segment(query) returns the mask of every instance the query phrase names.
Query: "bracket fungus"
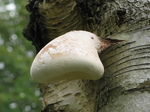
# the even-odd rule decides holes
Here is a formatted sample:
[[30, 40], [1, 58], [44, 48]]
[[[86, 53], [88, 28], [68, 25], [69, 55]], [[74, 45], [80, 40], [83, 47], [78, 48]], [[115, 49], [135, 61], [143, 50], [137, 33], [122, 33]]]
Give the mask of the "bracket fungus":
[[99, 37], [92, 33], [85, 31], [72, 31], [67, 33], [56, 38], [50, 42], [44, 47], [41, 50], [37, 55], [34, 60], [31, 67], [30, 73], [33, 80], [39, 83], [45, 83], [56, 82], [64, 80], [85, 79], [96, 80], [102, 77], [102, 76], [104, 72], [104, 68], [98, 54], [103, 50], [112, 44], [116, 43], [112, 41], [112, 43], [107, 40], [101, 39]]

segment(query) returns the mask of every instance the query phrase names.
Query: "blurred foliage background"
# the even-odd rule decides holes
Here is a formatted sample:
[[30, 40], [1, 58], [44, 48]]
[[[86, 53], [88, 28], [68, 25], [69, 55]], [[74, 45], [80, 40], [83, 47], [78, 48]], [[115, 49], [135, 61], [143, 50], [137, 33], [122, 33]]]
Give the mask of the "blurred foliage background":
[[29, 70], [30, 70], [30, 66], [32, 62], [35, 55], [34, 45], [32, 47], [32, 43], [25, 39], [22, 34], [24, 28], [27, 26], [29, 18], [29, 14], [26, 10], [25, 6], [28, 2], [25, 0], [0, 0], [0, 112], [40, 112], [41, 110], [41, 104], [39, 100], [40, 94], [40, 90], [36, 87], [38, 86], [35, 82], [31, 80]]

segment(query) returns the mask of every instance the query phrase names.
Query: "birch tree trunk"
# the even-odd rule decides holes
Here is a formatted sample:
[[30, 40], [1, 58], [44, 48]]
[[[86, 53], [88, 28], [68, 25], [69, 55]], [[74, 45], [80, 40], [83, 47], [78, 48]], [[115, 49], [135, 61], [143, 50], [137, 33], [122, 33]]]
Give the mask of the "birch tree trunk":
[[105, 50], [100, 56], [101, 59], [105, 67], [105, 74], [101, 79], [96, 81], [86, 80], [63, 81], [56, 84], [40, 84], [42, 95], [41, 100], [43, 104], [42, 112], [150, 112], [150, 1], [148, 0], [92, 0], [94, 1], [86, 0], [88, 1], [82, 0], [29, 0], [27, 8], [30, 13], [30, 21], [27, 27], [24, 31], [24, 35], [28, 40], [32, 41], [37, 51], [38, 52], [46, 43], [60, 35], [72, 30], [87, 30], [94, 33], [98, 35], [102, 38], [111, 38], [115, 39], [124, 40], [124, 42], [113, 46]]

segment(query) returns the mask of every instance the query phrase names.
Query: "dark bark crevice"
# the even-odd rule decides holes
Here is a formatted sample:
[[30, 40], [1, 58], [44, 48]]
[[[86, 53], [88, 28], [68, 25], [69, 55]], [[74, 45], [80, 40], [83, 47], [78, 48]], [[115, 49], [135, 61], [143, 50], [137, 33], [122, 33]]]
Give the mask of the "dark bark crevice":
[[41, 1], [33, 0], [29, 0], [27, 5], [26, 7], [27, 9], [30, 13], [30, 19], [28, 24], [26, 28], [24, 29], [23, 34], [25, 38], [29, 40], [33, 42], [32, 43], [35, 47], [37, 52], [39, 52], [39, 50], [45, 46], [49, 41], [49, 39], [47, 37], [47, 31], [45, 29], [44, 23], [43, 25], [41, 19], [42, 18], [38, 11], [39, 9], [38, 10], [38, 5], [40, 2]]

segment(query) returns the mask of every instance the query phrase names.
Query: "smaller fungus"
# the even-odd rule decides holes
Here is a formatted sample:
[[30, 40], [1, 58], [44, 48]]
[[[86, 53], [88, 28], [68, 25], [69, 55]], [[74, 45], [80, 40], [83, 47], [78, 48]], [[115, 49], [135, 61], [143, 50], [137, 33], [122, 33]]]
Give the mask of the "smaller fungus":
[[56, 82], [64, 80], [86, 79], [95, 80], [101, 78], [104, 72], [104, 68], [98, 54], [99, 53], [106, 48], [112, 44], [108, 41], [100, 38], [94, 34], [86, 31], [72, 31], [56, 38], [50, 42], [44, 47], [42, 49], [37, 55], [34, 60], [31, 67], [30, 73], [33, 80], [39, 83], [45, 83]]

